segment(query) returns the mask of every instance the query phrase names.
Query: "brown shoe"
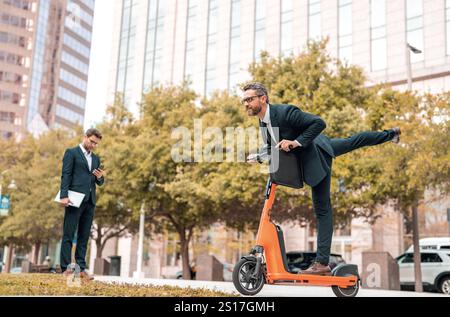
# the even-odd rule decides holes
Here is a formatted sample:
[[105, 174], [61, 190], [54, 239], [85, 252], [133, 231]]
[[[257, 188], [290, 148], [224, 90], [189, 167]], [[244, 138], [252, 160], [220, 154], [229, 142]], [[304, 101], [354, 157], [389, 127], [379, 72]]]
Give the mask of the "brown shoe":
[[314, 262], [308, 269], [299, 271], [299, 274], [321, 275], [327, 275], [325, 276], [331, 275], [331, 269], [329, 265], [324, 265], [318, 262]]
[[90, 275], [85, 271], [81, 271], [83, 272], [80, 272], [80, 277], [83, 279], [85, 279], [89, 281], [94, 279], [94, 277]]

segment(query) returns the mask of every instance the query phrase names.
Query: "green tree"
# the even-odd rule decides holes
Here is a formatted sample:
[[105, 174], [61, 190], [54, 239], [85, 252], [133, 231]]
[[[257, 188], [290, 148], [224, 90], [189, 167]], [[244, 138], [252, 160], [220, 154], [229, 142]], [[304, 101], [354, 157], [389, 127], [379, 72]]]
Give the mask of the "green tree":
[[[19, 142], [11, 142], [11, 153], [17, 154], [10, 167], [9, 177], [15, 181], [17, 188], [12, 194], [11, 207], [11, 215], [5, 218], [0, 227], [0, 234], [4, 240], [11, 240], [18, 246], [27, 249], [34, 245], [36, 249], [35, 255], [37, 255], [42, 243], [57, 239], [61, 236], [64, 210], [53, 200], [59, 189], [62, 155], [65, 149], [74, 142], [73, 134], [62, 130], [52, 130], [35, 139], [32, 135], [27, 135]], [[35, 263], [38, 259], [33, 259]]]
[[141, 109], [142, 117], [137, 126], [140, 133], [134, 139], [136, 147], [132, 158], [136, 168], [128, 176], [135, 181], [129, 186], [135, 193], [133, 200], [138, 204], [144, 203], [147, 215], [151, 214], [154, 219], [160, 220], [160, 226], [178, 233], [180, 239], [180, 243], [184, 278], [190, 278], [189, 269], [189, 245], [195, 229], [205, 228], [213, 220], [209, 200], [203, 195], [204, 187], [202, 183], [198, 181], [203, 167], [196, 163], [190, 162], [176, 162], [172, 157], [172, 149], [179, 140], [172, 138], [172, 130], [178, 127], [184, 127], [193, 132], [193, 119], [197, 118], [198, 110], [195, 105], [196, 95], [185, 85], [170, 87], [156, 87], [145, 95]]
[[[336, 137], [345, 138], [354, 133], [370, 129], [363, 115], [371, 106], [376, 96], [376, 89], [370, 89], [365, 86], [366, 79], [361, 68], [344, 64], [330, 56], [326, 50], [327, 40], [319, 42], [308, 42], [304, 52], [297, 56], [273, 58], [263, 52], [260, 63], [253, 63], [249, 69], [252, 76], [252, 80], [261, 82], [267, 87], [271, 103], [284, 103], [296, 105], [302, 110], [321, 116], [327, 123], [327, 127], [324, 133], [331, 138]], [[354, 175], [346, 166], [356, 164], [357, 161], [364, 160], [364, 150], [359, 150], [358, 153], [350, 153], [334, 161], [332, 188], [332, 199], [336, 225], [344, 225], [354, 216], [361, 213], [366, 214], [367, 210], [361, 208], [359, 196], [349, 195], [349, 191], [354, 193], [359, 192], [366, 186], [363, 182], [357, 183]], [[312, 221], [313, 216], [310, 191], [302, 191], [286, 190], [280, 190], [275, 209], [282, 220], [292, 219]], [[286, 212], [278, 213], [279, 209]]]
[[120, 95], [117, 95], [114, 102], [107, 108], [106, 115], [102, 122], [96, 127], [103, 135], [102, 142], [96, 151], [100, 158], [105, 174], [105, 185], [97, 188], [98, 194], [94, 223], [91, 236], [96, 244], [96, 258], [101, 258], [103, 250], [106, 244], [110, 239], [122, 236], [129, 233], [136, 233], [138, 226], [138, 217], [137, 213], [138, 209], [130, 198], [134, 195], [130, 185], [135, 181], [131, 176], [135, 166], [132, 158], [135, 148], [133, 140], [137, 133], [134, 127], [134, 122], [132, 114], [128, 111], [122, 101]]

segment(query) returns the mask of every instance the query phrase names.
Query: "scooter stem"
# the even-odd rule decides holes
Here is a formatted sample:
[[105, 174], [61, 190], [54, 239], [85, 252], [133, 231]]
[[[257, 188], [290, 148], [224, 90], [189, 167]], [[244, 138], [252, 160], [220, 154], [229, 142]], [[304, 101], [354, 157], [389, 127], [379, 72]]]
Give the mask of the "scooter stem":
[[266, 188], [266, 198], [260, 220], [259, 227], [256, 240], [258, 246], [260, 241], [260, 234], [263, 232], [262, 227], [264, 224], [269, 222], [270, 220], [271, 211], [275, 198], [276, 189], [277, 185], [271, 182], [270, 177], [269, 179]]

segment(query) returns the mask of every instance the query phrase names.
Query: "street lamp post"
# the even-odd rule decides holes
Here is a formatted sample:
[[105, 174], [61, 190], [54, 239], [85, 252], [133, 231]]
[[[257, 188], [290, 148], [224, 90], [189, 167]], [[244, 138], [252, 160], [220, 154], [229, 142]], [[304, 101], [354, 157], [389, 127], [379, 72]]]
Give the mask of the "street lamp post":
[[406, 60], [407, 76], [408, 90], [411, 91], [412, 91], [412, 78], [411, 59], [411, 52], [415, 54], [419, 54], [423, 52], [422, 51], [414, 47], [408, 43], [406, 45]]
[[[412, 205], [413, 236], [414, 256], [415, 285], [415, 292], [423, 292], [422, 276], [421, 267], [421, 260], [419, 240], [418, 210], [417, 204]], [[408, 43], [406, 43], [406, 61], [407, 73], [408, 91], [412, 91], [412, 81], [411, 58], [411, 53], [419, 54], [423, 52]]]
[[142, 273], [142, 261], [143, 255], [144, 233], [145, 215], [145, 211], [144, 207], [145, 207], [144, 201], [141, 206], [140, 213], [139, 235], [138, 247], [137, 256], [137, 270], [133, 273], [133, 277], [136, 278], [144, 278], [145, 276], [143, 271]]
[[[137, 268], [135, 272], [133, 272], [133, 278], [144, 278], [145, 276], [144, 272], [142, 272], [143, 250], [144, 244], [144, 240], [145, 218], [145, 205], [144, 200], [141, 205], [140, 213], [139, 234], [138, 246], [137, 257]], [[148, 187], [148, 191], [151, 192], [155, 186], [155, 182], [151, 182]]]

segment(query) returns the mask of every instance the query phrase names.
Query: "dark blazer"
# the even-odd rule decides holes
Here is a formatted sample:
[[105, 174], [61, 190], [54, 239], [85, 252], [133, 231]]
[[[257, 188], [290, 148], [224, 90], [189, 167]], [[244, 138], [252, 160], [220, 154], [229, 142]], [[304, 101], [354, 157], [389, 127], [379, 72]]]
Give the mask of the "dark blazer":
[[103, 177], [98, 180], [91, 172], [100, 167], [100, 158], [92, 152], [92, 160], [91, 171], [89, 168], [87, 160], [79, 146], [65, 150], [63, 159], [60, 192], [60, 199], [68, 197], [68, 190], [84, 193], [85, 195], [83, 202], [88, 201], [91, 195], [92, 203], [96, 205], [96, 185], [102, 186], [104, 182]]
[[[304, 112], [292, 105], [269, 105], [270, 109], [270, 118], [272, 127], [278, 127], [279, 135], [278, 141], [284, 140], [296, 140], [303, 146], [293, 149], [291, 152], [297, 156], [303, 176], [303, 180], [309, 185], [313, 187], [317, 185], [330, 171], [330, 167], [326, 162], [323, 151], [327, 153], [332, 157], [336, 157], [330, 144], [329, 138], [320, 133], [326, 128], [326, 123], [318, 116]], [[269, 150], [271, 145], [271, 138], [263, 133], [263, 137], [267, 144]], [[260, 127], [266, 128], [266, 124], [260, 121]]]

